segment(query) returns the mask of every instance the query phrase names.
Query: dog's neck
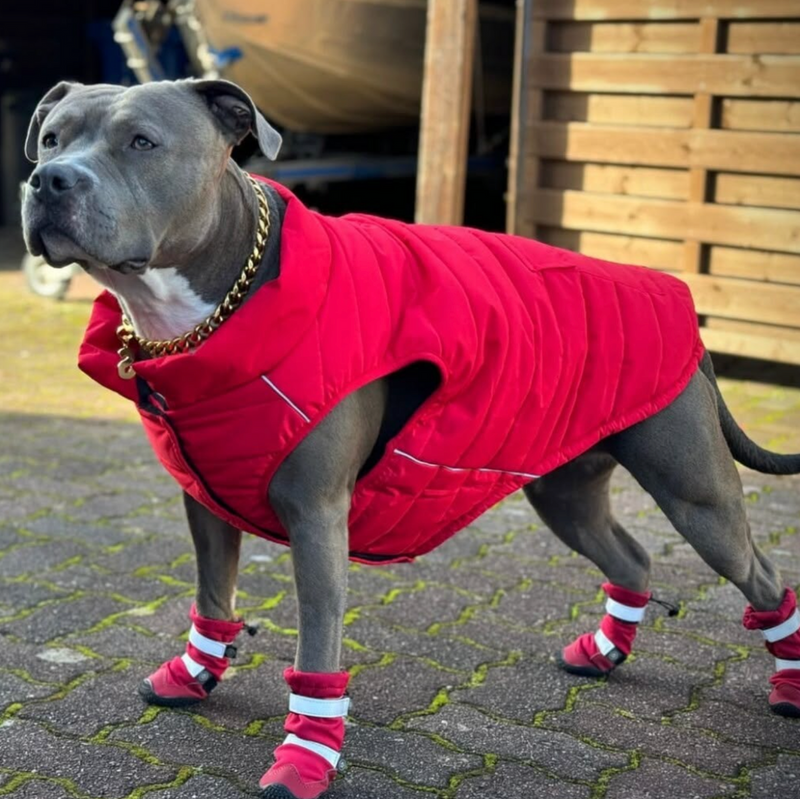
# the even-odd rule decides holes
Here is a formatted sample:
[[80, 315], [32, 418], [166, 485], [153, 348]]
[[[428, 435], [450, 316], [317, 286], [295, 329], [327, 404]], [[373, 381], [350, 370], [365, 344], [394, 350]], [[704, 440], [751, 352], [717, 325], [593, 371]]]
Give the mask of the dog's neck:
[[[92, 275], [115, 295], [139, 337], [150, 339], [171, 339], [190, 331], [213, 312], [236, 281], [253, 249], [258, 213], [258, 203], [249, 179], [231, 161], [222, 178], [212, 214], [214, 223], [194, 249], [179, 264], [153, 267], [141, 274], [124, 274], [108, 269], [92, 269]], [[279, 228], [279, 219], [274, 219], [275, 226]]]

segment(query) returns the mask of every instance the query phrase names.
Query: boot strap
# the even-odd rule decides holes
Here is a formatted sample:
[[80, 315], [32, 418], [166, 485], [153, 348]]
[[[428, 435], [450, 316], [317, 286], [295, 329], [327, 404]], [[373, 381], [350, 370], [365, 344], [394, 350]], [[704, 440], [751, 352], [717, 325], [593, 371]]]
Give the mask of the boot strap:
[[208, 655], [219, 658], [235, 658], [237, 653], [237, 648], [233, 645], [211, 639], [201, 634], [193, 624], [189, 634], [189, 642], [200, 651]]
[[605, 608], [607, 613], [613, 617], [621, 621], [633, 623], [639, 623], [644, 619], [646, 607], [635, 607], [623, 604], [609, 597], [606, 602]]
[[760, 630], [761, 634], [767, 642], [773, 643], [777, 641], [785, 639], [800, 629], [800, 612], [796, 608], [794, 613], [782, 623], [770, 628]]
[[283, 744], [289, 744], [303, 748], [323, 758], [330, 764], [333, 769], [336, 769], [341, 757], [341, 753], [323, 744], [301, 738], [290, 732], [284, 740]]
[[307, 697], [290, 692], [289, 707], [290, 712], [317, 718], [333, 718], [346, 717], [349, 711], [350, 697], [344, 697], [337, 699], [323, 699]]
[[793, 669], [800, 670], [800, 660], [791, 660], [776, 658], [775, 661], [775, 670], [780, 671], [786, 669]]
[[594, 635], [595, 642], [600, 653], [611, 662], [617, 666], [626, 660], [627, 656], [619, 649], [615, 645], [605, 634], [602, 630], [598, 630]]

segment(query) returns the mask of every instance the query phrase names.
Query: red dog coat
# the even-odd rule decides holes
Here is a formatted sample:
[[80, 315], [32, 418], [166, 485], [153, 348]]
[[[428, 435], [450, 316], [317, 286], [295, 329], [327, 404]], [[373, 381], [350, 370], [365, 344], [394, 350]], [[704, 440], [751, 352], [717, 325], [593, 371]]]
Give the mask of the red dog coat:
[[269, 482], [282, 461], [331, 409], [351, 391], [412, 363], [425, 360], [439, 368], [442, 383], [388, 446], [380, 462], [356, 484], [349, 519], [351, 557], [367, 562], [409, 560], [433, 549], [509, 493], [591, 448], [601, 439], [659, 412], [684, 389], [697, 367], [703, 351], [690, 292], [680, 280], [645, 268], [612, 264], [525, 239], [464, 228], [410, 225], [364, 215], [332, 218], [310, 211], [285, 188], [271, 183], [287, 204], [282, 230], [280, 276], [259, 288], [237, 312], [193, 352], [137, 361], [134, 367], [139, 380], [122, 380], [117, 373], [120, 306], [109, 292], [97, 298], [78, 361], [89, 376], [137, 403], [148, 436], [162, 464], [195, 499], [238, 528], [287, 544], [288, 538], [266, 500]]

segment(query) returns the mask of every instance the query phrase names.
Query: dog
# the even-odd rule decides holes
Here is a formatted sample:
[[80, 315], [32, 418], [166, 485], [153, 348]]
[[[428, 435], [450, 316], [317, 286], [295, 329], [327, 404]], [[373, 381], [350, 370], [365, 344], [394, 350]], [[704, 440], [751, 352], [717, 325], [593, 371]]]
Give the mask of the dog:
[[191, 80], [130, 87], [60, 83], [43, 97], [31, 121], [24, 152], [37, 165], [27, 183], [22, 222], [28, 249], [57, 267], [76, 262], [108, 290], [98, 298], [79, 357], [84, 372], [136, 403], [155, 452], [184, 489], [186, 512], [197, 555], [198, 583], [187, 650], [144, 680], [139, 692], [150, 703], [177, 707], [204, 700], [222, 677], [244, 622], [236, 617], [234, 597], [242, 529], [290, 545], [298, 600], [299, 630], [296, 660], [284, 675], [291, 690], [285, 738], [261, 782], [263, 798], [314, 799], [326, 792], [341, 763], [348, 674], [339, 669], [348, 559], [371, 563], [407, 560], [432, 549], [509, 492], [521, 488], [546, 524], [568, 546], [591, 560], [606, 575], [607, 611], [598, 631], [581, 636], [560, 653], [560, 666], [575, 674], [605, 676], [626, 660], [648, 601], [649, 557], [611, 515], [609, 477], [618, 463], [630, 471], [704, 560], [748, 599], [744, 625], [761, 631], [777, 662], [769, 704], [776, 713], [800, 717], [800, 621], [794, 592], [784, 586], [777, 569], [752, 541], [735, 460], [767, 474], [799, 473], [800, 456], [769, 453], [749, 440], [734, 421], [717, 388], [710, 357], [703, 349], [688, 289], [679, 280], [646, 269], [602, 262], [515, 237], [463, 229], [415, 226], [359, 215], [334, 220], [311, 212], [281, 186], [245, 175], [231, 159], [232, 148], [252, 133], [266, 157], [275, 158], [282, 141], [241, 88], [226, 81]]

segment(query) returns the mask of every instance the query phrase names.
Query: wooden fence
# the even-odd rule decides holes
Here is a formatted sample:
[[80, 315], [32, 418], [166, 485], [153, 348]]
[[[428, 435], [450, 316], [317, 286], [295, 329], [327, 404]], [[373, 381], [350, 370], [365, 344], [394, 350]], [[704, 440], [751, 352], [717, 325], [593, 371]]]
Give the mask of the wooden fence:
[[603, 258], [674, 271], [691, 285], [704, 328], [703, 339], [711, 350], [800, 364], [800, 0], [519, 0], [508, 203], [508, 230]]

